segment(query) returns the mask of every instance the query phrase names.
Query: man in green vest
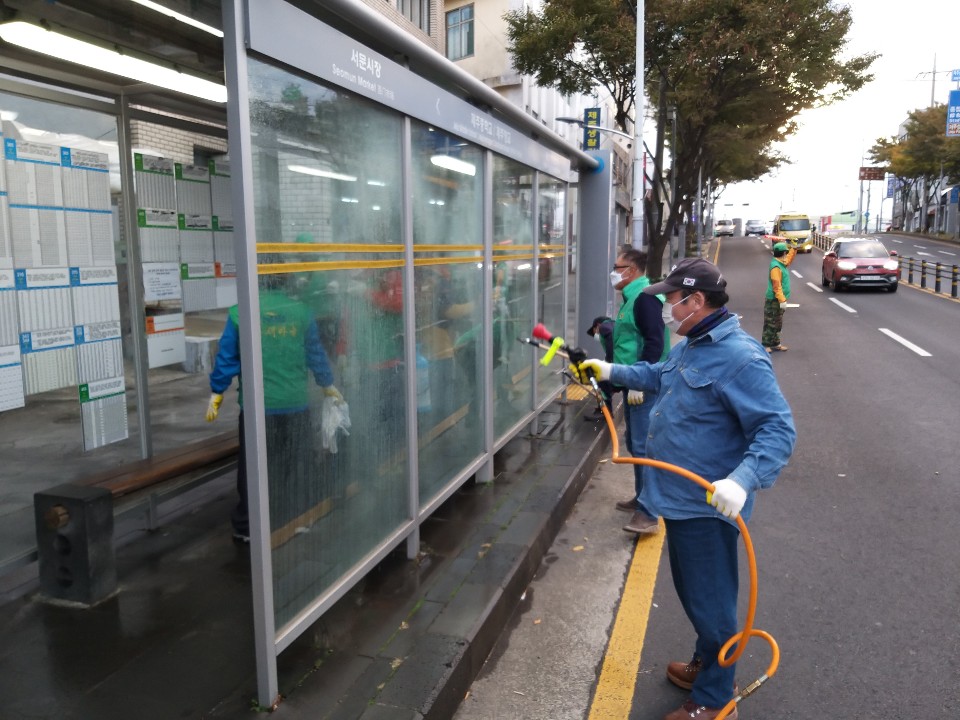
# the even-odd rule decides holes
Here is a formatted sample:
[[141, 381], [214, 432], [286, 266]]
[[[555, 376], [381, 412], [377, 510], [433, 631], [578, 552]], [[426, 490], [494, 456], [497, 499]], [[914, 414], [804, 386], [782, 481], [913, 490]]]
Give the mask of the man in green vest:
[[[308, 509], [311, 486], [314, 481], [311, 465], [315, 442], [311, 428], [308, 383], [310, 374], [327, 395], [341, 400], [325, 350], [320, 340], [316, 321], [310, 309], [290, 293], [291, 281], [289, 275], [281, 273], [261, 276], [259, 298], [263, 385], [271, 531], [280, 528]], [[206, 415], [208, 423], [216, 420], [226, 391], [237, 377], [240, 404], [239, 435], [240, 443], [237, 476], [238, 503], [231, 516], [235, 542], [250, 543], [245, 454], [243, 392], [240, 361], [239, 332], [240, 320], [238, 306], [229, 309], [210, 381], [211, 394]]]
[[761, 342], [768, 353], [788, 350], [787, 346], [780, 344], [780, 333], [782, 329], [783, 316], [790, 293], [790, 276], [787, 268], [792, 262], [797, 252], [796, 248], [790, 250], [785, 242], [779, 241], [774, 244], [772, 249], [773, 253], [768, 273], [768, 283], [764, 308], [764, 322], [761, 338]]
[[[669, 350], [668, 332], [662, 319], [663, 297], [641, 292], [651, 283], [646, 276], [647, 254], [625, 245], [616, 258], [611, 277], [612, 286], [622, 293], [623, 301], [615, 320], [613, 336], [614, 346], [614, 363], [631, 365], [639, 361], [656, 363], [665, 358]], [[647, 436], [650, 422], [650, 410], [657, 398], [641, 391], [623, 389], [625, 401], [626, 446], [633, 457], [645, 457]], [[633, 513], [623, 530], [638, 534], [652, 534], [658, 531], [658, 521], [642, 505], [639, 499], [643, 486], [643, 466], [634, 465], [635, 492], [632, 497], [616, 503], [617, 509]]]

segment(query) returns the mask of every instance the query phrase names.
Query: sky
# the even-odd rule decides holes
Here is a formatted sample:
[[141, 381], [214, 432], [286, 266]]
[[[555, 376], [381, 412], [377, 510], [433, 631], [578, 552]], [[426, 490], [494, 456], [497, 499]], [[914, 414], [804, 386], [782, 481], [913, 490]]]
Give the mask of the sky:
[[[845, 99], [828, 107], [806, 111], [797, 116], [799, 130], [777, 149], [792, 161], [758, 181], [727, 186], [717, 201], [714, 218], [754, 218], [769, 221], [780, 211], [794, 210], [816, 217], [857, 209], [859, 190], [858, 167], [871, 164], [864, 156], [879, 137], [893, 137], [911, 110], [930, 106], [932, 89], [937, 103], [947, 103], [949, 91], [959, 86], [951, 80], [951, 70], [960, 68], [960, 3], [955, 0], [911, 0], [905, 3], [890, 3], [877, 0], [847, 0], [838, 3], [851, 6], [853, 20], [846, 52], [853, 56], [871, 52], [882, 53], [870, 68], [876, 79]], [[866, 211], [868, 184], [870, 188], [870, 217], [875, 218], [885, 191], [884, 182], [864, 183], [863, 206]], [[882, 206], [883, 218], [890, 217], [892, 201], [887, 199]], [[937, 70], [935, 83], [930, 82], [935, 61]]]

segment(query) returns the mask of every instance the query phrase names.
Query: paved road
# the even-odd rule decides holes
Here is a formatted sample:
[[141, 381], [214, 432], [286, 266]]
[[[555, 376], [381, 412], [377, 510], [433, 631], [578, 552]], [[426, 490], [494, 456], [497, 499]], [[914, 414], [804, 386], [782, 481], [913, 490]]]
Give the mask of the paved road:
[[[777, 676], [742, 706], [741, 717], [768, 720], [824, 718], [832, 720], [929, 720], [960, 717], [960, 678], [953, 659], [960, 644], [960, 580], [953, 547], [960, 507], [960, 452], [956, 430], [960, 423], [960, 304], [904, 286], [895, 294], [870, 289], [838, 293], [820, 287], [820, 251], [798, 257], [792, 268], [793, 304], [785, 319], [783, 342], [792, 349], [773, 358], [781, 384], [794, 410], [799, 437], [796, 453], [775, 487], [761, 495], [751, 526], [761, 576], [757, 624], [778, 638], [783, 656]], [[573, 534], [588, 537], [603, 548], [602, 558], [584, 566], [597, 574], [571, 577], [543, 568], [523, 609], [461, 709], [458, 720], [497, 718], [573, 718], [589, 716], [589, 687], [595, 691], [604, 649], [596, 638], [597, 628], [613, 628], [614, 615], [609, 596], [622, 592], [629, 565], [623, 550], [622, 515], [612, 509], [611, 497], [599, 499], [604, 465], [551, 555], [568, 558]], [[664, 556], [659, 551], [642, 561], [656, 581], [651, 601], [619, 610], [648, 618], [632, 702], [619, 716], [632, 720], [658, 720], [685, 698], [662, 677], [666, 661], [688, 657], [694, 639], [674, 594]], [[718, 261], [730, 283], [731, 309], [739, 313], [746, 330], [758, 337], [762, 323], [762, 303], [769, 252], [761, 238], [722, 239]], [[741, 687], [763, 671], [769, 658], [762, 642], [756, 640], [737, 669]], [[530, 618], [564, 615], [567, 638], [559, 643]], [[518, 708], [507, 702], [531, 691], [550, 700]]]

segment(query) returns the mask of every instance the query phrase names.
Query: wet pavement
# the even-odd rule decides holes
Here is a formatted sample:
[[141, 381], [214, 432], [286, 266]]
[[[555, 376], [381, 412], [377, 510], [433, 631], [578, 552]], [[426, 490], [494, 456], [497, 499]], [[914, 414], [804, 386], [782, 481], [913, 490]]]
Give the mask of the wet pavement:
[[[468, 482], [422, 526], [420, 557], [410, 562], [400, 550], [388, 557], [278, 657], [278, 677], [283, 699], [274, 718], [449, 718], [456, 711], [609, 443], [599, 424], [582, 420], [594, 409], [590, 400], [557, 401], [536, 419], [536, 433], [524, 432], [509, 442], [495, 457], [495, 482], [485, 485]], [[0, 718], [84, 720], [256, 717], [249, 550], [232, 542], [228, 518], [235, 499], [232, 472], [169, 504], [159, 530], [147, 533], [131, 518], [117, 531], [124, 539], [117, 552], [120, 591], [113, 598], [87, 610], [42, 603], [27, 572], [19, 587], [0, 587], [0, 690], [4, 699]]]

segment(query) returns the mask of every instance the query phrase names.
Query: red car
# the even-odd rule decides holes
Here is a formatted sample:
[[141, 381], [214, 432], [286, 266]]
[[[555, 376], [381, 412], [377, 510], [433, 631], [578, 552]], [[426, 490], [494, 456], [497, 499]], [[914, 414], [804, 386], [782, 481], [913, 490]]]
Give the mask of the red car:
[[836, 240], [823, 257], [822, 266], [822, 285], [826, 287], [832, 284], [835, 291], [852, 287], [873, 287], [884, 288], [894, 293], [897, 289], [900, 275], [900, 270], [896, 252], [889, 252], [878, 239], [870, 237], [845, 237]]

